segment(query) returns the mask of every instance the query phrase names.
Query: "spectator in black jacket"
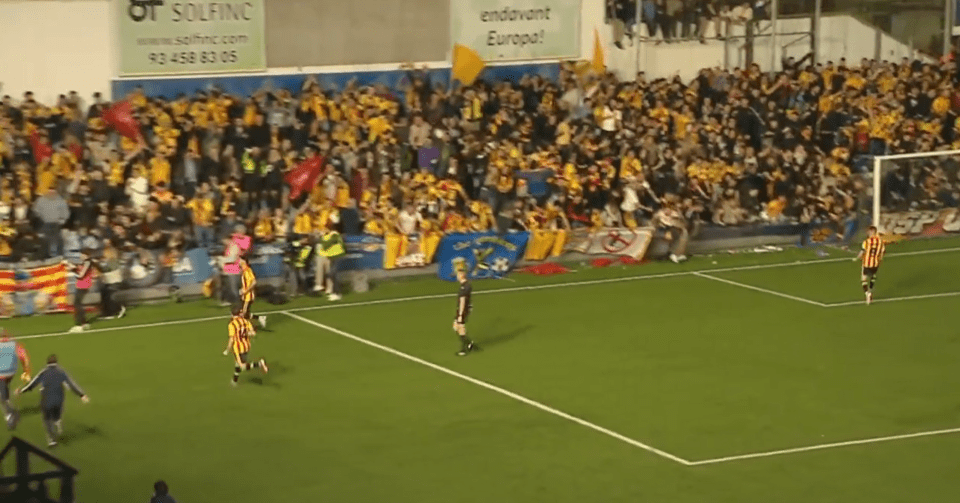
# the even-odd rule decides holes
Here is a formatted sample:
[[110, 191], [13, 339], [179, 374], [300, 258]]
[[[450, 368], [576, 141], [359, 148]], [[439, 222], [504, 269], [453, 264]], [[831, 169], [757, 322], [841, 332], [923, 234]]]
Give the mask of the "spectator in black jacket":
[[175, 499], [169, 495], [169, 489], [167, 485], [163, 480], [159, 480], [154, 485], [154, 494], [149, 503], [176, 503]]
[[62, 422], [62, 414], [65, 397], [64, 386], [68, 388], [81, 398], [82, 403], [88, 403], [89, 399], [85, 392], [76, 384], [65, 370], [58, 365], [57, 355], [51, 354], [47, 360], [47, 366], [41, 371], [26, 385], [16, 392], [20, 394], [30, 391], [38, 386], [41, 386], [41, 407], [44, 424], [46, 429], [49, 447], [56, 447], [59, 436], [63, 433]]

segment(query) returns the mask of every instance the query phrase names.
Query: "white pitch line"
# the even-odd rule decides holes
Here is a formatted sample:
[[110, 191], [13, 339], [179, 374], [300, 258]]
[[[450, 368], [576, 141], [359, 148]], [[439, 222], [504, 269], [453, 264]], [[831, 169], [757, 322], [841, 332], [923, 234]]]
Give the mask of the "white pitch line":
[[[960, 292], [944, 292], [946, 293], [928, 294], [920, 295], [873, 299], [873, 303], [888, 302], [894, 302], [926, 299], [952, 297], [960, 296]], [[850, 306], [857, 305], [863, 305], [866, 303], [861, 300], [827, 304], [824, 306], [829, 308]]]
[[121, 325], [103, 328], [92, 329], [77, 333], [63, 332], [29, 335], [15, 335], [14, 338], [18, 340], [52, 337], [66, 335], [73, 335], [93, 333], [110, 332], [131, 329], [147, 328], [167, 326], [185, 324], [228, 319], [231, 316], [214, 316], [212, 317], [193, 318], [180, 320], [173, 320], [132, 325]]
[[697, 466], [730, 462], [751, 459], [763, 458], [791, 454], [844, 447], [901, 440], [907, 439], [943, 435], [960, 433], [960, 428], [947, 429], [930, 431], [857, 440], [822, 444], [803, 447], [756, 453], [723, 457], [691, 462], [689, 466]]
[[[851, 261], [847, 256], [843, 258], [823, 259], [721, 268], [704, 269], [647, 275], [630, 276], [592, 280], [576, 281], [475, 291], [474, 295], [505, 293], [558, 288], [583, 286], [687, 276], [703, 273], [717, 273], [769, 269], [838, 262]], [[347, 303], [328, 304], [317, 306], [309, 306], [282, 310], [262, 311], [261, 314], [274, 314], [284, 312], [298, 312], [366, 306], [456, 297], [457, 293], [402, 297]], [[104, 328], [97, 328], [81, 332], [85, 334], [117, 331], [127, 329], [135, 329], [229, 319], [228, 315], [167, 321], [152, 323], [126, 325]], [[945, 253], [960, 251], [960, 247], [887, 254], [886, 258]], [[41, 334], [18, 336], [19, 339], [43, 338], [72, 335], [64, 331]], [[833, 307], [824, 303], [824, 307]]]
[[827, 307], [827, 305], [819, 302], [779, 292], [746, 284], [698, 272], [693, 275], [703, 278], [759, 292], [812, 305], [819, 307]]
[[354, 341], [435, 370], [494, 392], [579, 425], [585, 427], [664, 458], [689, 467], [691, 462], [679, 457], [585, 420], [487, 382], [466, 375], [400, 351], [323, 324], [290, 312], [282, 312], [282, 314]]

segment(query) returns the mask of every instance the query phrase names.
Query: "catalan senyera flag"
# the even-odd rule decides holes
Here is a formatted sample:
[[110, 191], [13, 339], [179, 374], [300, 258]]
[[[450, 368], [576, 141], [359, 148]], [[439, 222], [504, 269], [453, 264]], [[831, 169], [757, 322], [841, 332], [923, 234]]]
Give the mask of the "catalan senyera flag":
[[14, 297], [17, 288], [14, 269], [8, 270], [0, 270], [0, 317], [10, 317], [16, 315], [16, 305], [14, 301]]
[[485, 63], [473, 49], [463, 45], [455, 44], [454, 46], [452, 60], [452, 78], [459, 81], [465, 85], [471, 85], [477, 78], [485, 67]]
[[6, 266], [0, 270], [0, 317], [5, 317], [67, 311], [71, 308], [67, 301], [68, 293], [68, 277], [66, 268], [57, 258], [46, 262]]
[[598, 30], [595, 27], [594, 32], [594, 41], [593, 56], [591, 62], [592, 69], [598, 74], [604, 74], [606, 67], [603, 49], [602, 47]]
[[33, 291], [41, 292], [48, 296], [50, 303], [48, 309], [55, 311], [65, 311], [70, 307], [67, 301], [68, 291], [68, 283], [66, 266], [62, 263], [58, 263], [53, 265], [31, 269], [29, 273], [31, 277], [30, 285], [22, 285], [32, 287]]

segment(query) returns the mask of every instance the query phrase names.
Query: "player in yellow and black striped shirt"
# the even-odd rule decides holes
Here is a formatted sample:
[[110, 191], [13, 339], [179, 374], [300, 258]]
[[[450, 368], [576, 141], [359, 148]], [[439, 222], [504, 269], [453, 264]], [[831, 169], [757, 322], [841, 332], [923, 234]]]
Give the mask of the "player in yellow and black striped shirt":
[[875, 286], [876, 276], [885, 252], [885, 245], [882, 238], [878, 234], [878, 230], [874, 225], [868, 228], [868, 238], [863, 242], [861, 250], [856, 259], [862, 261], [861, 281], [868, 306], [872, 301], [874, 284]]
[[251, 337], [255, 336], [256, 332], [251, 322], [243, 314], [241, 305], [235, 305], [232, 310], [233, 316], [228, 325], [229, 340], [228, 345], [223, 354], [228, 355], [232, 352], [235, 359], [235, 367], [231, 384], [236, 387], [241, 372], [257, 368], [261, 369], [264, 373], [268, 372], [267, 364], [262, 358], [252, 363], [248, 363], [248, 355], [251, 348]]
[[256, 318], [262, 328], [266, 328], [267, 317], [264, 315], [252, 315], [252, 305], [255, 298], [255, 290], [257, 282], [254, 272], [245, 258], [240, 258], [239, 262], [241, 269], [241, 288], [239, 293], [242, 304], [242, 315], [249, 320]]

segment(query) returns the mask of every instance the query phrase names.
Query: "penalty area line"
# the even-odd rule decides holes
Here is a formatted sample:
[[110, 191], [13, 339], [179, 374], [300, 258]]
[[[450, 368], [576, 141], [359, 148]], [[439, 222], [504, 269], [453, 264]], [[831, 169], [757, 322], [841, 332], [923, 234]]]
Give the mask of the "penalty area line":
[[848, 441], [830, 443], [787, 449], [755, 453], [722, 457], [690, 462], [690, 466], [699, 466], [770, 457], [846, 447], [886, 442], [916, 438], [937, 436], [960, 433], [960, 428], [947, 429], [927, 431], [914, 433], [879, 437]]
[[467, 382], [533, 407], [547, 413], [574, 423], [669, 460], [685, 466], [691, 466], [692, 462], [669, 453], [567, 413], [500, 387], [433, 363], [381, 344], [363, 338], [290, 312], [280, 312], [299, 321], [309, 324], [326, 331], [418, 364]]
[[[960, 292], [946, 292], [942, 293], [917, 295], [886, 298], [875, 298], [871, 301], [875, 303], [896, 302], [950, 297], [960, 296]], [[843, 307], [857, 305], [864, 305], [865, 301], [862, 300], [858, 301], [852, 301], [826, 304], [824, 307], [832, 308], [837, 307]]]
[[714, 276], [700, 272], [696, 272], [692, 275], [699, 277], [730, 285], [763, 293], [791, 300], [808, 304], [819, 307], [828, 307], [823, 303], [767, 289]]

